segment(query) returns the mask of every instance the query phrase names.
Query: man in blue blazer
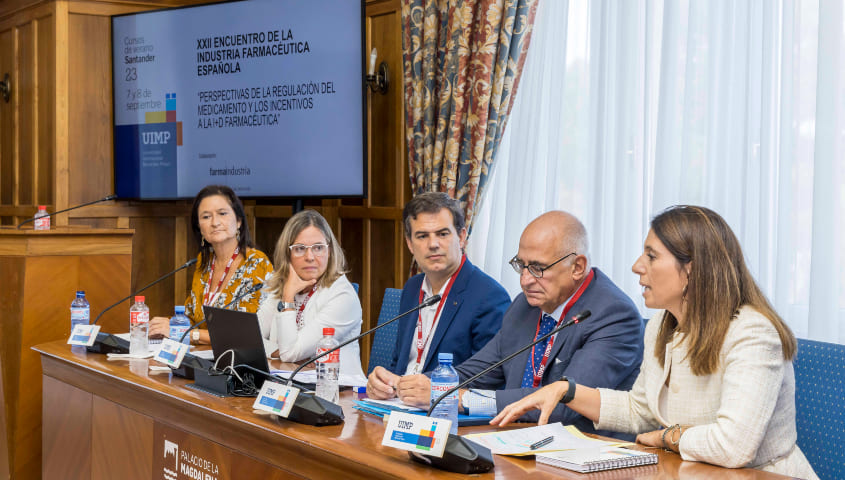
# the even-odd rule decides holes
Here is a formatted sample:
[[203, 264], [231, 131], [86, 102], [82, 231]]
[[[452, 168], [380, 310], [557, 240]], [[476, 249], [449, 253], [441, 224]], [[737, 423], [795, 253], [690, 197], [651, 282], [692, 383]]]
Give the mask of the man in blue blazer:
[[[638, 375], [643, 353], [643, 325], [641, 316], [632, 301], [600, 270], [589, 266], [587, 234], [581, 222], [566, 212], [555, 211], [541, 215], [527, 226], [520, 239], [518, 254], [509, 262], [520, 275], [521, 293], [506, 312], [501, 329], [487, 345], [469, 359], [455, 367], [462, 381], [527, 345], [580, 312], [590, 310], [590, 317], [559, 332], [552, 342], [541, 342], [475, 381], [471, 386], [494, 391], [462, 393], [462, 405], [469, 406], [470, 413], [492, 414], [540, 387], [566, 376], [581, 385], [629, 390]], [[417, 376], [403, 381], [398, 387], [400, 398], [407, 403], [428, 405], [427, 377]], [[591, 422], [561, 404], [551, 416], [550, 422], [561, 421], [565, 424], [574, 424], [583, 431], [595, 431]], [[521, 417], [523, 421], [537, 422], [539, 411], [532, 411]]]
[[399, 320], [396, 346], [391, 363], [385, 367], [376, 367], [368, 378], [368, 396], [375, 398], [393, 398], [400, 376], [431, 371], [437, 366], [439, 352], [452, 353], [456, 365], [479, 351], [500, 330], [503, 313], [511, 302], [509, 296], [502, 286], [471, 263], [463, 253], [467, 235], [463, 213], [457, 202], [444, 193], [432, 192], [415, 196], [406, 206], [403, 212], [407, 245], [422, 273], [411, 278], [404, 286], [400, 301], [400, 312], [409, 310], [431, 295], [438, 293], [443, 297], [439, 303]]

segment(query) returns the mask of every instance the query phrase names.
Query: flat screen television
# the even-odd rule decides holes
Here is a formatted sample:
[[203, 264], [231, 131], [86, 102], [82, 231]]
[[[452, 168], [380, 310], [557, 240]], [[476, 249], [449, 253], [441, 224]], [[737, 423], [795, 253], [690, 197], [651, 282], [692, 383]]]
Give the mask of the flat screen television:
[[171, 199], [192, 197], [207, 184], [226, 184], [243, 197], [361, 197], [366, 195], [366, 163], [363, 4], [361, 0], [248, 0], [112, 16], [112, 55], [114, 98], [114, 166], [116, 195], [126, 199]]

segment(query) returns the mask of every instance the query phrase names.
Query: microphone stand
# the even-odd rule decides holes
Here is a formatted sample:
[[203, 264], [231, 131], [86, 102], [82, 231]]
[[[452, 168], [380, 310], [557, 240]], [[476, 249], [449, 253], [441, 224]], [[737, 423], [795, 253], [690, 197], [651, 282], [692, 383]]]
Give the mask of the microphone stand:
[[[87, 352], [98, 353], [128, 353], [129, 349], [129, 342], [109, 333], [99, 332], [97, 338], [92, 346], [87, 347]], [[198, 261], [195, 257], [174, 270], [169, 272], [152, 282], [139, 289], [103, 310], [95, 319], [91, 324], [96, 324], [102, 315], [109, 310], [154, 285], [182, 270], [193, 265]]]
[[[409, 457], [418, 462], [428, 464], [440, 469], [458, 473], [483, 473], [492, 469], [494, 465], [491, 451], [485, 447], [457, 435], [450, 434], [447, 440], [443, 456], [439, 458], [414, 452], [409, 452]], [[579, 313], [567, 322], [561, 325], [522, 348], [493, 364], [443, 393], [431, 405], [425, 416], [430, 416], [434, 409], [443, 399], [464, 387], [537, 344], [544, 341], [564, 329], [580, 322], [591, 316], [591, 310], [586, 310]]]
[[[117, 199], [116, 195], [112, 194], [97, 200], [78, 205], [55, 212], [48, 214], [47, 216], [52, 218], [55, 215], [79, 208], [106, 201]], [[17, 225], [17, 229], [20, 229], [22, 226], [35, 220], [34, 217], [24, 221]]]
[[[287, 419], [299, 423], [317, 426], [336, 425], [342, 423], [344, 419], [342, 408], [338, 405], [317, 396], [312, 392], [302, 390], [298, 395]], [[295, 375], [306, 366], [323, 357], [386, 326], [403, 317], [413, 312], [439, 302], [442, 297], [438, 294], [432, 296], [413, 308], [396, 316], [389, 320], [355, 337], [340, 344], [336, 347], [314, 356], [303, 363], [293, 371], [286, 381], [286, 385], [290, 386], [294, 380]]]

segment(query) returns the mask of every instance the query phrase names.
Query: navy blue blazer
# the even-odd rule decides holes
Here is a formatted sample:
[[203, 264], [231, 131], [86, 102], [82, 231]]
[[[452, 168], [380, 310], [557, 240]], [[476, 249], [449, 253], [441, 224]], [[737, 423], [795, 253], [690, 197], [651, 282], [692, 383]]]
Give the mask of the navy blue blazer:
[[[643, 353], [643, 321], [636, 307], [629, 297], [598, 269], [594, 267], [595, 277], [570, 310], [567, 318], [587, 309], [592, 311], [591, 317], [558, 333], [550, 353], [550, 359], [541, 381], [541, 386], [557, 381], [564, 375], [572, 379], [579, 385], [626, 390], [630, 389], [638, 375]], [[456, 368], [462, 381], [532, 342], [534, 338], [541, 310], [528, 304], [523, 294], [519, 294], [504, 316], [502, 329], [482, 350]], [[475, 381], [471, 387], [496, 390], [497, 407], [499, 411], [509, 404], [533, 392], [536, 388], [522, 388], [521, 384], [531, 348]], [[582, 431], [595, 432], [592, 422], [560, 404], [553, 412], [549, 421], [575, 425]], [[539, 409], [523, 415], [521, 421], [536, 422], [539, 418]]]
[[[442, 308], [422, 370], [426, 372], [433, 370], [438, 364], [438, 353], [443, 352], [453, 354], [453, 365], [457, 365], [479, 351], [500, 329], [503, 315], [510, 303], [510, 297], [504, 288], [497, 282], [475, 266], [467, 259], [458, 275]], [[385, 368], [398, 375], [404, 375], [407, 368], [410, 351], [416, 352], [416, 338], [414, 334], [419, 314], [415, 312], [399, 320], [396, 345], [391, 363]], [[399, 311], [403, 312], [409, 310], [419, 304], [419, 293], [425, 274], [418, 274], [407, 281], [402, 292]]]

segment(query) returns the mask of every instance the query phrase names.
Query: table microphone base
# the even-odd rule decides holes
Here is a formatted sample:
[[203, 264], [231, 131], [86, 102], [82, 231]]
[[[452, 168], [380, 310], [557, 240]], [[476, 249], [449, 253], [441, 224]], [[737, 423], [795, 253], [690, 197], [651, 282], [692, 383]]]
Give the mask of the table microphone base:
[[442, 458], [425, 455], [414, 452], [409, 452], [409, 456], [415, 461], [432, 466], [436, 468], [456, 473], [467, 474], [485, 473], [493, 469], [494, 465], [492, 454], [488, 448], [454, 434], [449, 434]]
[[344, 415], [341, 407], [333, 402], [330, 402], [311, 393], [300, 392], [296, 399], [287, 419], [294, 422], [314, 426], [322, 426], [337, 425], [343, 423], [344, 419]]
[[128, 341], [109, 333], [99, 332], [93, 345], [86, 347], [87, 351], [93, 353], [98, 353], [102, 354], [115, 353], [125, 354], [129, 353], [129, 343]]

